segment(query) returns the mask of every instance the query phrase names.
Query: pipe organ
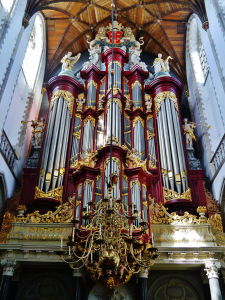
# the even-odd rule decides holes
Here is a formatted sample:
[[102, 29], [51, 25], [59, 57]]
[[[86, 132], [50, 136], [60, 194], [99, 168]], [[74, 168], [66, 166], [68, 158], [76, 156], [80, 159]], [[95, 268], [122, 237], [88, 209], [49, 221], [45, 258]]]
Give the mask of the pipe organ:
[[[52, 209], [58, 204], [65, 202], [70, 198], [74, 204], [76, 217], [81, 218], [90, 201], [96, 203], [107, 196], [107, 183], [110, 174], [109, 161], [110, 151], [111, 109], [113, 109], [112, 132], [112, 173], [117, 172], [119, 180], [113, 188], [113, 197], [122, 199], [127, 205], [135, 204], [137, 209], [143, 212], [145, 218], [150, 221], [150, 207], [152, 199], [158, 203], [163, 203], [182, 213], [183, 203], [191, 212], [199, 203], [195, 192], [198, 187], [194, 186], [193, 172], [189, 172], [186, 150], [181, 123], [179, 104], [183, 87], [178, 80], [165, 74], [156, 77], [146, 83], [149, 74], [144, 63], [140, 61], [140, 45], [131, 41], [132, 33], [122, 27], [115, 20], [114, 29], [121, 32], [121, 41], [114, 45], [114, 59], [112, 63], [112, 51], [109, 38], [105, 36], [100, 40], [94, 40], [89, 50], [91, 55], [90, 61], [85, 63], [80, 73], [83, 83], [70, 71], [66, 72], [51, 79], [46, 87], [49, 99], [49, 111], [38, 164], [33, 172], [31, 193], [24, 194], [24, 203], [31, 212], [37, 209], [41, 210], [42, 204], [45, 203], [45, 210]], [[138, 216], [135, 225], [139, 226], [142, 216]], [[82, 220], [82, 226], [86, 226], [88, 221]], [[114, 75], [114, 87], [111, 78], [112, 71]]]

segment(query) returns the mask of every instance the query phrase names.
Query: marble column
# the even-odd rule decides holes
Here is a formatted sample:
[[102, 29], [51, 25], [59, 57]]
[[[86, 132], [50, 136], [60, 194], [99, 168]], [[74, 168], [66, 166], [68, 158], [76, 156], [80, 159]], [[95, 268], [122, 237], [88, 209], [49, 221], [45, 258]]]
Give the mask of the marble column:
[[72, 300], [82, 300], [83, 298], [83, 270], [81, 269], [77, 269], [79, 270], [73, 270], [73, 293]]
[[222, 300], [222, 296], [219, 281], [219, 275], [218, 271], [221, 267], [221, 265], [219, 261], [212, 259], [214, 260], [210, 260], [205, 263], [205, 270], [207, 274], [206, 274], [209, 280], [210, 291], [211, 295], [211, 300]]
[[12, 281], [12, 277], [15, 270], [18, 266], [17, 262], [14, 260], [2, 259], [1, 262], [2, 268], [3, 266], [3, 270], [2, 277], [3, 275], [2, 281], [0, 295], [0, 300], [9, 300], [9, 295]]
[[143, 269], [138, 275], [138, 281], [136, 285], [136, 299], [141, 300], [148, 300], [147, 284], [148, 278], [148, 269]]

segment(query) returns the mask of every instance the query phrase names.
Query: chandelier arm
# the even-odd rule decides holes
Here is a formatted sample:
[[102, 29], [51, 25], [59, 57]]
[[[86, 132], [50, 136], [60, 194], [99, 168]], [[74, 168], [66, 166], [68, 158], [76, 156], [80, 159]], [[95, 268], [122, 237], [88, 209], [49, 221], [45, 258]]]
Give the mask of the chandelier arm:
[[70, 264], [70, 268], [74, 269], [72, 270], [77, 270], [82, 268], [84, 265], [83, 263], [82, 266], [78, 268], [72, 267]]

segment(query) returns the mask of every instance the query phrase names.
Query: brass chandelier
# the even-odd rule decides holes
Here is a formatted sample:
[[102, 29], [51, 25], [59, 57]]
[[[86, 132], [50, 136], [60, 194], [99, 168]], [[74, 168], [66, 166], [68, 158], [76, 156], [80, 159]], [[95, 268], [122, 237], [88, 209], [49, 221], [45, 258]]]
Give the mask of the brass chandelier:
[[[124, 284], [131, 278], [132, 274], [137, 274], [144, 268], [149, 269], [155, 262], [158, 256], [158, 249], [154, 248], [153, 237], [151, 242], [150, 239], [151, 231], [148, 235], [145, 230], [149, 223], [145, 220], [144, 211], [142, 213], [137, 210], [137, 206], [133, 203], [128, 205], [122, 200], [113, 197], [113, 189], [119, 180], [119, 176], [117, 172], [112, 173], [112, 137], [113, 107], [112, 105], [111, 114], [110, 168], [110, 173], [107, 184], [108, 190], [108, 195], [95, 204], [93, 201], [88, 202], [86, 207], [82, 208], [82, 219], [86, 221], [86, 226], [83, 228], [80, 224], [80, 220], [76, 217], [76, 211], [74, 214], [72, 232], [69, 237], [68, 248], [67, 252], [63, 250], [63, 241], [61, 238], [61, 247], [58, 253], [64, 262], [68, 263], [71, 268], [76, 270], [85, 266], [92, 279], [99, 284], [112, 288]], [[113, 62], [114, 56], [113, 25], [112, 28], [112, 62], [111, 77], [112, 87], [114, 87], [114, 75]], [[134, 222], [141, 216], [141, 222], [139, 222], [139, 227], [135, 227]], [[114, 4], [112, 0], [112, 25], [114, 20]], [[113, 100], [113, 91], [112, 94], [112, 102]]]
[[144, 211], [142, 211], [142, 221], [138, 224], [142, 227], [138, 228], [132, 223], [138, 219], [140, 213], [136, 208], [136, 204], [127, 205], [120, 199], [113, 198], [113, 186], [118, 182], [118, 174], [115, 172], [110, 176], [108, 192], [108, 196], [100, 200], [97, 204], [93, 202], [89, 202], [87, 207], [83, 208], [83, 219], [90, 223], [83, 229], [79, 229], [78, 224], [81, 222], [77, 219], [73, 220], [73, 228], [72, 233], [69, 237], [68, 247], [68, 251], [64, 252], [62, 248], [62, 240], [61, 245], [60, 254], [63, 261], [69, 264], [72, 269], [78, 269], [85, 266], [93, 280], [102, 285], [109, 287], [114, 287], [123, 284], [129, 280], [132, 274], [137, 274], [144, 268], [150, 268], [154, 263], [157, 256], [157, 248], [152, 247], [149, 235], [145, 233], [145, 228], [148, 224], [144, 218]]

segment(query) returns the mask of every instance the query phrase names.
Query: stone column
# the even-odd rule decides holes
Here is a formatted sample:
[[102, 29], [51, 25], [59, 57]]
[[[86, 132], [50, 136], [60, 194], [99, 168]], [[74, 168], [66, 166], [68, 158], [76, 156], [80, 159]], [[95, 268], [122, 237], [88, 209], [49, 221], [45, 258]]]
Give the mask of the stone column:
[[211, 296], [211, 300], [222, 300], [222, 296], [220, 288], [219, 280], [219, 276], [218, 271], [221, 267], [221, 263], [216, 260], [210, 260], [205, 263], [205, 270], [207, 273], [206, 275], [208, 276], [210, 289]]
[[73, 270], [73, 294], [72, 299], [75, 300], [82, 300], [83, 298], [83, 270], [81, 269], [77, 269], [79, 270]]
[[142, 270], [138, 275], [138, 281], [136, 285], [136, 299], [141, 300], [148, 300], [147, 284], [148, 278], [148, 269], [142, 269]]
[[0, 296], [0, 300], [7, 300], [9, 299], [9, 295], [12, 279], [13, 274], [15, 270], [18, 266], [17, 262], [14, 260], [3, 259], [1, 260], [1, 264], [3, 267], [3, 275], [1, 287]]

